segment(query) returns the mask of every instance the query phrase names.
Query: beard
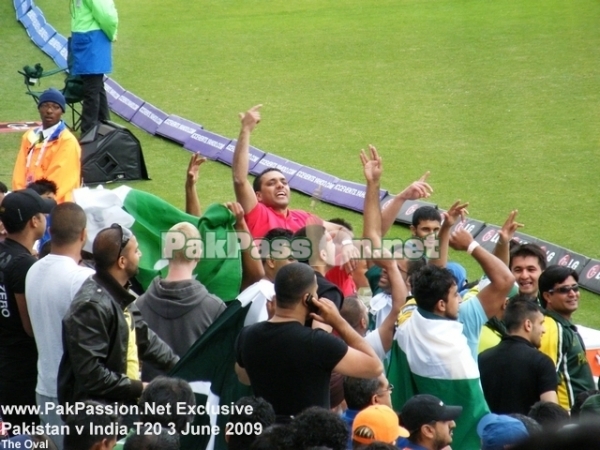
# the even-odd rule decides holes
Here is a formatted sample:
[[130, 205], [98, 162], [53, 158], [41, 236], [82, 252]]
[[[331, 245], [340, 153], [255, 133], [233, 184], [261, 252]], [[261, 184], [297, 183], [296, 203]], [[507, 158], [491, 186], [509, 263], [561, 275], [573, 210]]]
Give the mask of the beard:
[[127, 261], [129, 262], [125, 268], [125, 271], [127, 275], [128, 279], [134, 278], [139, 272], [139, 263], [135, 262], [136, 263]]

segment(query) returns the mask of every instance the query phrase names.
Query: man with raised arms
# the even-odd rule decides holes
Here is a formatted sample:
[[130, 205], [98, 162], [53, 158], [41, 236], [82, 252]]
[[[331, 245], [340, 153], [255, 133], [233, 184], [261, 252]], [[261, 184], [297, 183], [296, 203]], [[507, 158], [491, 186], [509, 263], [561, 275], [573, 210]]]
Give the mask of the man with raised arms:
[[348, 263], [345, 268], [348, 272], [354, 269], [356, 265], [349, 259], [359, 257], [358, 252], [351, 241], [352, 237], [351, 233], [342, 226], [324, 221], [309, 212], [302, 210], [294, 210], [289, 208], [290, 196], [290, 189], [285, 175], [278, 168], [268, 168], [258, 175], [252, 184], [248, 181], [249, 165], [249, 145], [250, 135], [261, 119], [259, 110], [262, 105], [256, 105], [245, 113], [240, 113], [241, 128], [234, 152], [232, 167], [234, 189], [237, 202], [241, 204], [246, 213], [245, 218], [251, 234], [255, 239], [263, 237], [269, 230], [276, 228], [283, 228], [295, 232], [309, 224], [322, 224], [332, 235], [338, 243], [342, 244], [343, 262]]

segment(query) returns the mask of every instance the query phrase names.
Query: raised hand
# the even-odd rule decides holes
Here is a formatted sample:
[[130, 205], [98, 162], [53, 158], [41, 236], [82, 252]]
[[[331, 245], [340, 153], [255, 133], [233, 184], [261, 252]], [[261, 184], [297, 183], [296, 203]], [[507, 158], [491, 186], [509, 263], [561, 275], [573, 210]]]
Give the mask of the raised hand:
[[407, 187], [400, 193], [398, 195], [401, 199], [406, 200], [417, 200], [423, 198], [428, 198], [433, 192], [433, 188], [427, 183], [427, 179], [431, 173], [428, 170], [423, 176], [416, 181], [412, 183]]
[[207, 161], [207, 158], [203, 157], [198, 154], [193, 154], [188, 165], [187, 176], [186, 180], [188, 184], [196, 184], [198, 179], [199, 169], [201, 165]]
[[458, 199], [449, 209], [449, 210], [443, 213], [444, 219], [444, 226], [448, 228], [453, 226], [459, 218], [464, 221], [466, 217], [469, 214], [467, 208], [469, 204], [468, 202], [463, 204]]
[[363, 167], [364, 174], [367, 181], [376, 182], [380, 180], [383, 169], [382, 168], [382, 160], [378, 153], [376, 149], [373, 145], [369, 145], [370, 156], [367, 155], [364, 150], [365, 149], [361, 150], [360, 157]]
[[516, 217], [518, 213], [518, 210], [512, 210], [502, 227], [498, 232], [499, 238], [500, 243], [505, 245], [509, 243], [512, 239], [517, 229], [523, 227], [524, 225], [515, 221]]
[[450, 237], [450, 246], [454, 249], [460, 251], [466, 251], [471, 243], [474, 239], [470, 233], [464, 229], [453, 231]]
[[224, 204], [233, 214], [236, 220], [236, 223], [240, 223], [244, 221], [244, 211], [240, 203], [236, 202], [228, 202]]
[[244, 113], [239, 113], [239, 117], [242, 125], [242, 128], [248, 131], [252, 132], [256, 126], [261, 120], [260, 111], [259, 111], [263, 104], [260, 104], [253, 107]]

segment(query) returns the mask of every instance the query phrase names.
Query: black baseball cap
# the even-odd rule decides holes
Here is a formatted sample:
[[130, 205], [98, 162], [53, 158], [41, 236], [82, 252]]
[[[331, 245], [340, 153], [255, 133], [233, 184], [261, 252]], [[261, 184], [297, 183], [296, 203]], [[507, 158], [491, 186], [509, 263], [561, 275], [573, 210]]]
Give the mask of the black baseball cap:
[[24, 189], [11, 192], [5, 196], [0, 205], [0, 219], [7, 229], [18, 229], [24, 223], [28, 221], [38, 213], [49, 214], [56, 205], [55, 200], [43, 198], [32, 189]]
[[419, 430], [422, 425], [429, 424], [433, 422], [454, 420], [459, 417], [462, 411], [462, 406], [447, 406], [438, 398], [434, 396], [425, 394], [415, 396], [408, 400], [402, 409], [400, 414], [402, 424], [411, 434]]

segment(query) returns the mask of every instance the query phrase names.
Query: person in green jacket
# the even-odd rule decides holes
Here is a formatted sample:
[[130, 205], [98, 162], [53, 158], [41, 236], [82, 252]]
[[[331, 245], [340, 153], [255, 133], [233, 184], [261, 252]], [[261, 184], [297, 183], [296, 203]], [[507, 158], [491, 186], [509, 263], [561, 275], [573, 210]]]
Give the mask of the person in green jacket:
[[104, 120], [108, 120], [110, 116], [106, 94], [104, 87], [104, 75], [112, 72], [112, 44], [117, 38], [118, 16], [113, 0], [71, 0], [71, 29], [72, 33], [70, 46], [71, 74], [81, 76], [83, 83], [83, 98], [81, 131], [82, 135], [94, 127], [97, 122]]

